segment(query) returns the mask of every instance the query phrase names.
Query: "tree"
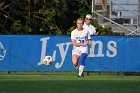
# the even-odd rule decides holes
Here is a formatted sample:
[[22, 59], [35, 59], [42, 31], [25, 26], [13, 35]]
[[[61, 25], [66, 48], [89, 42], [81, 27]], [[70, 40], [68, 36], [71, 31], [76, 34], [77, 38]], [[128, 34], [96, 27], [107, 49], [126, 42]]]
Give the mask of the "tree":
[[[0, 1], [0, 28], [2, 32], [0, 32], [2, 34], [41, 34], [62, 35], [67, 34], [69, 35], [74, 28], [75, 30], [75, 25], [77, 18], [82, 17], [80, 18], [84, 18], [86, 14], [87, 14], [91, 12], [91, 0], [2, 0], [4, 1]], [[101, 32], [102, 30], [102, 34], [106, 34], [104, 29], [101, 30], [100, 28], [101, 28], [97, 21], [94, 21], [95, 26], [100, 29]]]
[[10, 6], [10, 4], [8, 4], [5, 2], [1, 0], [0, 1], [0, 27], [1, 33], [5, 33], [4, 32], [4, 28], [6, 31], [5, 32], [8, 33], [7, 31], [6, 28], [8, 25], [6, 25], [7, 21], [12, 18], [10, 16], [8, 12], [9, 11], [7, 11]]

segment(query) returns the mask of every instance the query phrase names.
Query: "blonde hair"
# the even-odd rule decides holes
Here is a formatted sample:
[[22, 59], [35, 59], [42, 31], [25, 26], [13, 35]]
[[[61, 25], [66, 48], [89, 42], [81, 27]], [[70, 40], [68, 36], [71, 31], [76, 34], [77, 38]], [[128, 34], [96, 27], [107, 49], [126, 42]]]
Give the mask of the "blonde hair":
[[78, 18], [76, 22], [77, 23], [79, 21], [83, 21], [84, 24], [84, 19], [82, 18]]

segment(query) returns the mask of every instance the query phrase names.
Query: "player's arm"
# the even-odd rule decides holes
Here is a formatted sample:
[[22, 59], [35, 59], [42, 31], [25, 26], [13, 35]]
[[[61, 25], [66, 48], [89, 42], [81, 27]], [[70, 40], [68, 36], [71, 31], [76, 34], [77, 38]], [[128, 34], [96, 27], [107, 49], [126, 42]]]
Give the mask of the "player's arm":
[[92, 54], [93, 53], [92, 44], [90, 33], [88, 31], [88, 42], [90, 49], [90, 54]]
[[88, 42], [86, 42], [80, 43], [83, 41], [81, 40], [80, 39], [78, 43], [76, 40], [76, 38], [73, 31], [71, 34], [71, 39], [73, 46], [84, 46], [88, 45]]
[[88, 41], [88, 43], [90, 48], [92, 48], [92, 43], [90, 38]]
[[90, 54], [92, 54], [93, 53], [92, 42], [90, 38], [88, 41], [90, 49]]
[[77, 43], [75, 39], [72, 39], [72, 42], [73, 46], [85, 46], [85, 43]]
[[79, 42], [81, 41], [77, 42], [76, 41], [75, 33], [76, 32], [72, 31], [71, 36], [72, 45], [75, 46], [84, 46], [84, 44], [82, 43]]

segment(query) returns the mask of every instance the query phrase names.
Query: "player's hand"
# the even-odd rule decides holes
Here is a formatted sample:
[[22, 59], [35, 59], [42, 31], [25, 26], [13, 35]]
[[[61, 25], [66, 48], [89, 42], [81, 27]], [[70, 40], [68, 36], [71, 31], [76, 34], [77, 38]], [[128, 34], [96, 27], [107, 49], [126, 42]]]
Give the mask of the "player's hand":
[[98, 35], [100, 33], [98, 32], [97, 32], [93, 35]]
[[83, 46], [89, 45], [88, 44], [88, 42], [84, 42]]

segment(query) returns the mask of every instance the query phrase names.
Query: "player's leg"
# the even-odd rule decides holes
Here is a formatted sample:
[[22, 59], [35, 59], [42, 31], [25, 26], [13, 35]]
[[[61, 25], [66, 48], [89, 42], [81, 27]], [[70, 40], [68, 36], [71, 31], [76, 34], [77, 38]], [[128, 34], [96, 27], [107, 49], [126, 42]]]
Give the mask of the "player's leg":
[[80, 56], [75, 54], [73, 54], [72, 57], [72, 61], [75, 68], [78, 69], [78, 60]]
[[79, 59], [79, 63], [80, 63], [78, 76], [82, 76], [83, 74], [84, 69], [85, 65], [85, 61], [87, 57], [87, 53], [82, 53]]

